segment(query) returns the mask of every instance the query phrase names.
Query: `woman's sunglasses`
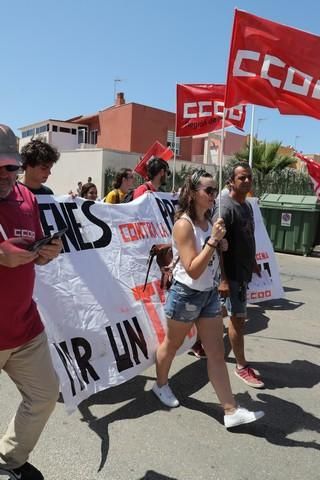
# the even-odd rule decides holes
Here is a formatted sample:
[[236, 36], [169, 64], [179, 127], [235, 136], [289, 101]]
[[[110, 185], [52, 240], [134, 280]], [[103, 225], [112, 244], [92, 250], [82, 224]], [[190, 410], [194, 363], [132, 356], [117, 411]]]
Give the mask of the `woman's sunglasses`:
[[20, 167], [17, 165], [5, 165], [4, 168], [9, 172], [14, 172], [18, 171]]
[[203, 190], [208, 195], [216, 195], [218, 191], [216, 188], [209, 186], [207, 187], [199, 187], [198, 190]]

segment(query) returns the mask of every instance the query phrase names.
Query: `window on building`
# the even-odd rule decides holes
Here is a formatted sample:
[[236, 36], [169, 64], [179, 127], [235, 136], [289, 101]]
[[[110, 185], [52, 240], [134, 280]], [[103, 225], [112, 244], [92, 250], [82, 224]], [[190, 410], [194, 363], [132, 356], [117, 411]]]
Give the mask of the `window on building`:
[[77, 132], [76, 129], [71, 129], [71, 133], [72, 135], [76, 135]]
[[83, 143], [87, 143], [87, 137], [88, 139], [87, 130], [86, 128], [79, 128], [78, 131], [78, 142], [79, 144]]
[[177, 155], [181, 154], [180, 153], [180, 138], [175, 136], [175, 132], [173, 131], [168, 130], [167, 135], [167, 146], [171, 148], [172, 150], [176, 152]]
[[22, 133], [22, 138], [30, 137], [34, 135], [35, 133], [35, 128], [31, 128], [33, 129], [29, 129], [23, 132]]
[[60, 127], [59, 130], [61, 133], [70, 133], [71, 131], [71, 129], [69, 128], [64, 127]]
[[36, 128], [36, 134], [45, 133], [43, 132], [49, 131], [49, 124], [47, 124]]
[[97, 139], [98, 131], [96, 128], [95, 130], [91, 130], [90, 133], [90, 144], [95, 145], [97, 144]]
[[58, 127], [56, 125], [52, 125], [52, 130], [53, 132], [57, 132], [58, 131]]

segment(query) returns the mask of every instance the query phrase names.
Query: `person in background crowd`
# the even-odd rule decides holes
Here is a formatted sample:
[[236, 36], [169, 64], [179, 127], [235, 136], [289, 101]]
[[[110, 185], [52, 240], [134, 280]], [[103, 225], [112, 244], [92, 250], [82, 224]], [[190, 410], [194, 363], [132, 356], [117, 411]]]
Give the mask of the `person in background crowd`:
[[23, 164], [22, 167], [24, 171], [24, 175], [21, 183], [27, 187], [34, 195], [46, 194], [53, 194], [53, 191], [47, 186], [43, 185], [51, 174], [51, 170], [53, 166], [58, 160], [60, 155], [56, 149], [49, 144], [39, 139], [32, 140], [23, 147], [21, 151], [21, 156]]
[[80, 180], [77, 184], [77, 185], [76, 193], [79, 197], [81, 194], [82, 185], [83, 185], [81, 181]]
[[228, 179], [225, 183], [225, 185], [223, 189], [221, 191], [221, 197], [226, 196], [228, 196], [230, 192], [230, 180]]
[[113, 183], [113, 189], [107, 194], [103, 200], [105, 203], [109, 203], [116, 204], [121, 203], [127, 193], [133, 186], [134, 178], [133, 171], [129, 168], [121, 168], [116, 174], [115, 179]]
[[82, 187], [80, 195], [83, 198], [90, 200], [96, 201], [97, 199], [97, 188], [95, 184], [91, 183], [87, 183], [82, 186]]
[[156, 157], [151, 159], [148, 163], [147, 167], [148, 177], [149, 180], [135, 189], [133, 193], [133, 199], [137, 198], [147, 191], [151, 191], [155, 192], [159, 190], [161, 186], [165, 186], [167, 182], [167, 179], [171, 174], [168, 163], [164, 160], [160, 158]]
[[17, 387], [22, 397], [19, 408], [0, 441], [0, 474], [18, 480], [43, 480], [43, 476], [39, 470], [28, 462], [28, 458], [35, 446], [47, 421], [55, 406], [59, 393], [59, 383], [52, 362], [47, 339], [36, 304], [32, 298], [35, 279], [35, 265], [45, 265], [59, 255], [63, 243], [58, 239], [36, 251], [26, 250], [27, 245], [43, 237], [43, 233], [40, 222], [38, 204], [32, 192], [23, 185], [17, 182], [17, 174], [21, 164], [21, 158], [17, 151], [16, 138], [12, 130], [7, 125], [0, 125], [0, 283], [1, 287], [0, 304], [0, 369], [6, 372]]
[[87, 183], [92, 183], [92, 178], [90, 175], [87, 180]]
[[195, 323], [197, 330], [207, 355], [207, 368], [209, 378], [221, 403], [224, 410], [224, 425], [228, 428], [255, 421], [264, 415], [263, 411], [252, 412], [238, 406], [232, 394], [228, 372], [224, 358], [223, 328], [218, 291], [214, 282], [215, 272], [217, 267], [214, 261], [214, 256], [218, 245], [225, 235], [225, 227], [222, 219], [218, 219], [212, 224], [211, 215], [217, 188], [212, 176], [204, 170], [199, 170], [186, 180], [179, 198], [179, 208], [176, 214], [176, 221], [173, 228], [172, 240], [173, 258], [175, 265], [173, 272], [173, 283], [168, 293], [164, 307], [167, 318], [167, 329], [166, 336], [156, 352], [156, 361], [157, 379], [152, 390], [162, 403], [169, 407], [179, 407], [179, 402], [168, 384], [168, 376], [171, 365], [177, 351]]
[[[256, 260], [256, 252], [254, 232], [254, 223], [252, 207], [246, 198], [252, 187], [252, 171], [247, 162], [240, 162], [234, 165], [229, 183], [230, 189], [229, 195], [221, 196], [221, 215], [226, 225], [226, 238], [228, 242], [228, 250], [222, 254], [226, 279], [222, 279], [219, 289], [221, 297], [226, 299], [225, 305], [229, 316], [228, 335], [236, 360], [235, 374], [249, 386], [257, 388], [263, 388], [264, 384], [258, 374], [251, 368], [246, 359], [244, 349], [244, 334], [245, 320], [247, 316], [247, 287], [252, 277], [252, 272], [261, 275]], [[214, 217], [218, 217], [218, 207], [216, 207]]]

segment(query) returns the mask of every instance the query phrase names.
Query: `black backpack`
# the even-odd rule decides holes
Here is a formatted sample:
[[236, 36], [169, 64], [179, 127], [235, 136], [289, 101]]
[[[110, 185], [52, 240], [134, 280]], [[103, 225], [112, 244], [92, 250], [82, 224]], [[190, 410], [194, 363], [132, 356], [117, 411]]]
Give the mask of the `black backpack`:
[[[131, 188], [126, 194], [122, 200], [121, 203], [128, 203], [132, 201], [133, 200], [133, 196], [135, 189], [136, 188]], [[147, 181], [143, 184], [146, 185], [148, 191], [151, 191], [151, 189]]]

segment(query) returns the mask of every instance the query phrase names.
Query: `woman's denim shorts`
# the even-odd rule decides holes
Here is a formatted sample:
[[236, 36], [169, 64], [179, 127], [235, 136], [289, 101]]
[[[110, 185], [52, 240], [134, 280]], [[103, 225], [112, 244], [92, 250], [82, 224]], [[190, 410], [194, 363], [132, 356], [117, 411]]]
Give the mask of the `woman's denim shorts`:
[[179, 282], [175, 281], [168, 292], [164, 308], [167, 318], [173, 319], [177, 321], [186, 322], [195, 322], [200, 317], [213, 318], [219, 316], [221, 313], [221, 308], [217, 288], [213, 287], [212, 289], [205, 291], [194, 290]]

